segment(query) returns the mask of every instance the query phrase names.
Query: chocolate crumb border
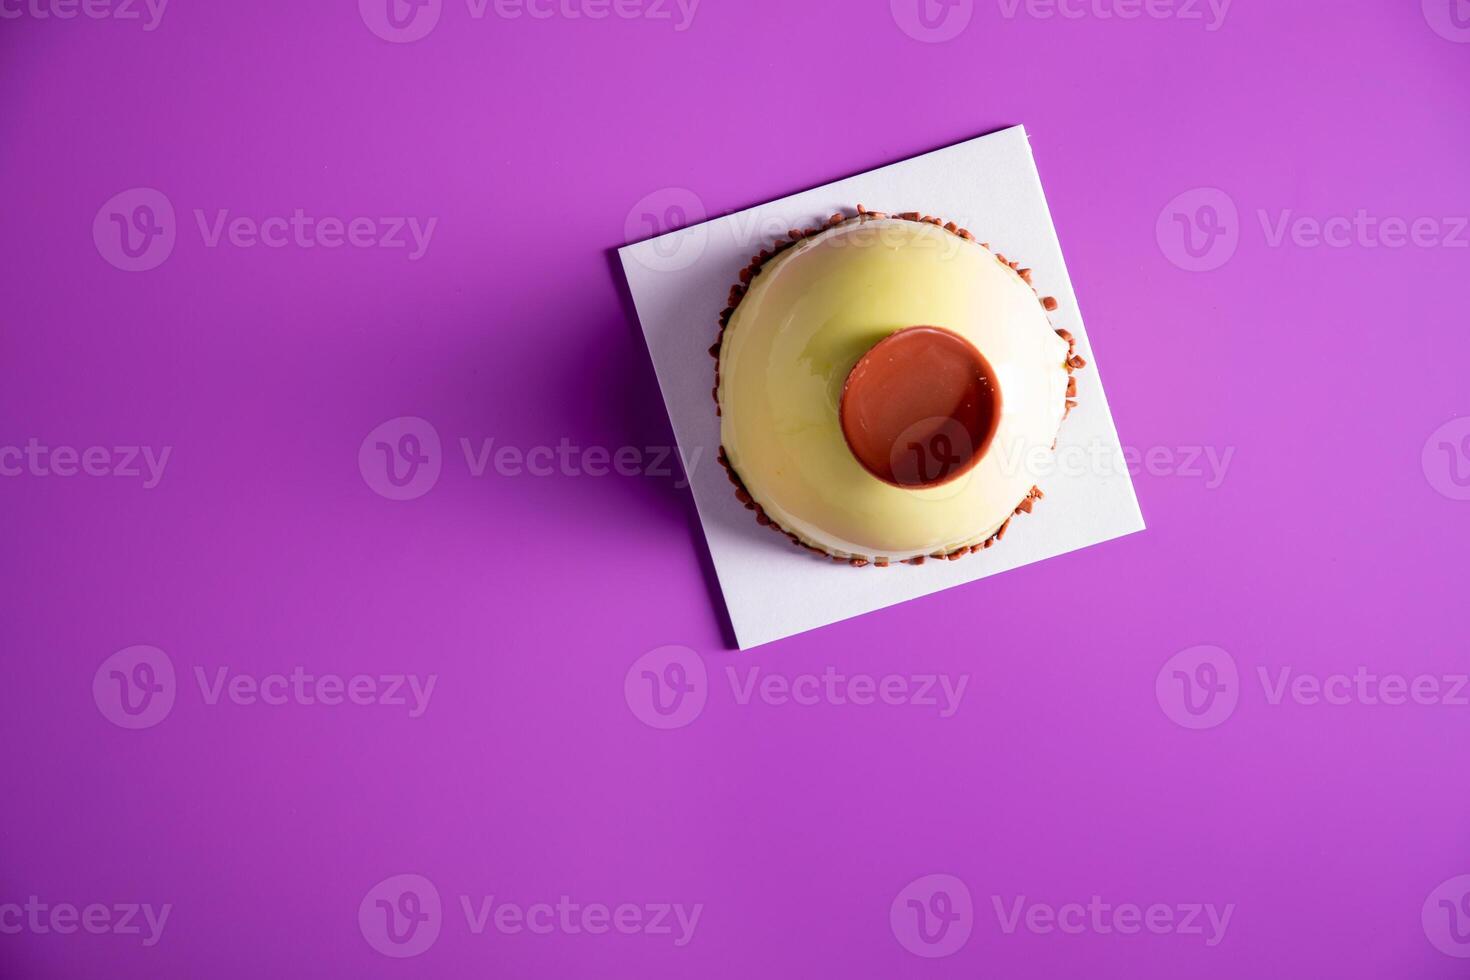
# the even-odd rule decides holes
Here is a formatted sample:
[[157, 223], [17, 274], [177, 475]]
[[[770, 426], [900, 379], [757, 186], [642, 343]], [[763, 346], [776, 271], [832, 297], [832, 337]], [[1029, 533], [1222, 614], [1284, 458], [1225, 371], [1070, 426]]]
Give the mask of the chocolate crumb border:
[[[712, 392], [718, 417], [721, 413], [719, 398], [720, 376], [719, 361], [725, 333], [731, 319], [754, 279], [773, 258], [804, 240], [854, 221], [892, 219], [932, 224], [966, 241], [972, 242], [992, 253], [999, 262], [1014, 271], [1036, 293], [1030, 270], [990, 249], [989, 243], [981, 242], [968, 230], [935, 217], [914, 212], [891, 214], [868, 210], [859, 203], [853, 216], [837, 211], [818, 227], [788, 230], [785, 237], [776, 239], [770, 248], [761, 250], [739, 274], [739, 281], [731, 287], [726, 306], [719, 315], [719, 333], [709, 352], [715, 359], [715, 384]], [[746, 509], [754, 512], [757, 523], [781, 533], [794, 544], [816, 555], [855, 567], [888, 567], [892, 564], [923, 565], [928, 558], [953, 561], [972, 553], [987, 549], [1003, 539], [1015, 515], [1031, 512], [1036, 501], [1045, 497], [1039, 487], [1034, 486], [995, 532], [983, 542], [947, 553], [941, 552], [894, 562], [887, 558], [842, 557], [802, 541], [799, 536], [775, 523], [750, 493], [721, 445], [718, 460], [735, 489], [735, 497]], [[1077, 405], [1075, 372], [1087, 366], [1086, 360], [1076, 353], [1076, 339], [1067, 329], [1054, 328], [1057, 335], [1069, 344], [1064, 366], [1069, 376], [1065, 394], [1064, 420]], [[1046, 314], [1058, 309], [1057, 299], [1037, 293], [1038, 300]]]

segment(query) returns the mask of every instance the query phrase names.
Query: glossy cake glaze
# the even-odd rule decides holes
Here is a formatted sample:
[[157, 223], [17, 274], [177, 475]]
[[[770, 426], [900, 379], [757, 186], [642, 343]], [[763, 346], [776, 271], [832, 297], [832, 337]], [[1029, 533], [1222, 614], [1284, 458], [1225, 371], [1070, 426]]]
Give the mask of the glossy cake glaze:
[[754, 258], [731, 293], [719, 340], [711, 350], [718, 360], [715, 396], [721, 419], [721, 457], [741, 501], [759, 520], [806, 548], [855, 565], [923, 562], [926, 557], [957, 558], [999, 541], [1014, 513], [1029, 511], [1042, 492], [1031, 482], [1037, 453], [1052, 453], [1061, 421], [1075, 403], [1072, 372], [1084, 365], [1067, 332], [1054, 330], [1045, 315], [1056, 303], [1035, 293], [1027, 270], [992, 251], [967, 231], [918, 214], [891, 216], [859, 209], [857, 216], [835, 214], [822, 228], [801, 232]]

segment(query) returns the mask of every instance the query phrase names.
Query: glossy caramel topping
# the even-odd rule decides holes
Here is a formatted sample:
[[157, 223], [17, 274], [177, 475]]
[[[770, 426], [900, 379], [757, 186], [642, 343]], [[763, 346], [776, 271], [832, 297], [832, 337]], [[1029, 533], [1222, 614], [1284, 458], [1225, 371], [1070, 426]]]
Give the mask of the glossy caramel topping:
[[963, 475], [983, 456], [995, 434], [1001, 407], [1001, 395], [992, 367], [972, 344], [950, 330], [932, 326], [915, 326], [899, 330], [877, 343], [857, 362], [845, 381], [840, 404], [841, 426], [850, 451], [866, 470], [887, 483], [910, 488], [937, 487]]

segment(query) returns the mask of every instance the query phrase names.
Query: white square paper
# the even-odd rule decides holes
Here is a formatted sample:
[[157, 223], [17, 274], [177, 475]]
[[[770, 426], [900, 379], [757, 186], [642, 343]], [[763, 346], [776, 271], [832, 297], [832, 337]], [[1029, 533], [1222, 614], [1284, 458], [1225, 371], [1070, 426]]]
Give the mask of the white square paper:
[[[1104, 392], [1023, 127], [1018, 126], [622, 248], [620, 256], [683, 459], [699, 461], [689, 474], [697, 508], [741, 650], [1142, 530], [1144, 524]], [[712, 397], [715, 364], [707, 351], [718, 335], [717, 314], [749, 258], [788, 228], [812, 227], [839, 210], [850, 213], [857, 203], [889, 213], [916, 211], [954, 221], [999, 251], [1031, 268], [1038, 291], [1060, 301], [1051, 322], [1072, 332], [1089, 367], [1076, 373], [1079, 406], [1062, 425], [1058, 444], [1059, 466], [1038, 481], [1046, 496], [1031, 515], [1018, 515], [999, 545], [954, 561], [930, 560], [923, 565], [856, 568], [819, 559], [763, 526], [738, 501], [717, 458], [721, 432]], [[1076, 465], [1085, 458], [1110, 460], [1104, 464]]]

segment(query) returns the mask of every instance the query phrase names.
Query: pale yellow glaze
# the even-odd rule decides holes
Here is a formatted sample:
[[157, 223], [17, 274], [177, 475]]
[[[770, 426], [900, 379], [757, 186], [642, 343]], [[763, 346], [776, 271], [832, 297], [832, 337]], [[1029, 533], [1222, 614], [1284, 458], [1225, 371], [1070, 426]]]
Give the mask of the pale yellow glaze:
[[[866, 219], [834, 227], [791, 248], [764, 265], [725, 330], [719, 359], [723, 446], [736, 473], [773, 521], [810, 544], [841, 557], [902, 559], [949, 552], [982, 542], [998, 529], [1032, 488], [1038, 455], [1051, 452], [1064, 412], [1068, 344], [1055, 334], [1032, 288], [986, 249], [933, 225], [895, 219]], [[878, 480], [854, 460], [841, 432], [838, 411], [843, 383], [854, 364], [875, 343], [897, 330], [916, 325], [942, 326], [967, 338], [995, 369], [1003, 406], [991, 449], [969, 473], [952, 482], [927, 489], [903, 489]]]

